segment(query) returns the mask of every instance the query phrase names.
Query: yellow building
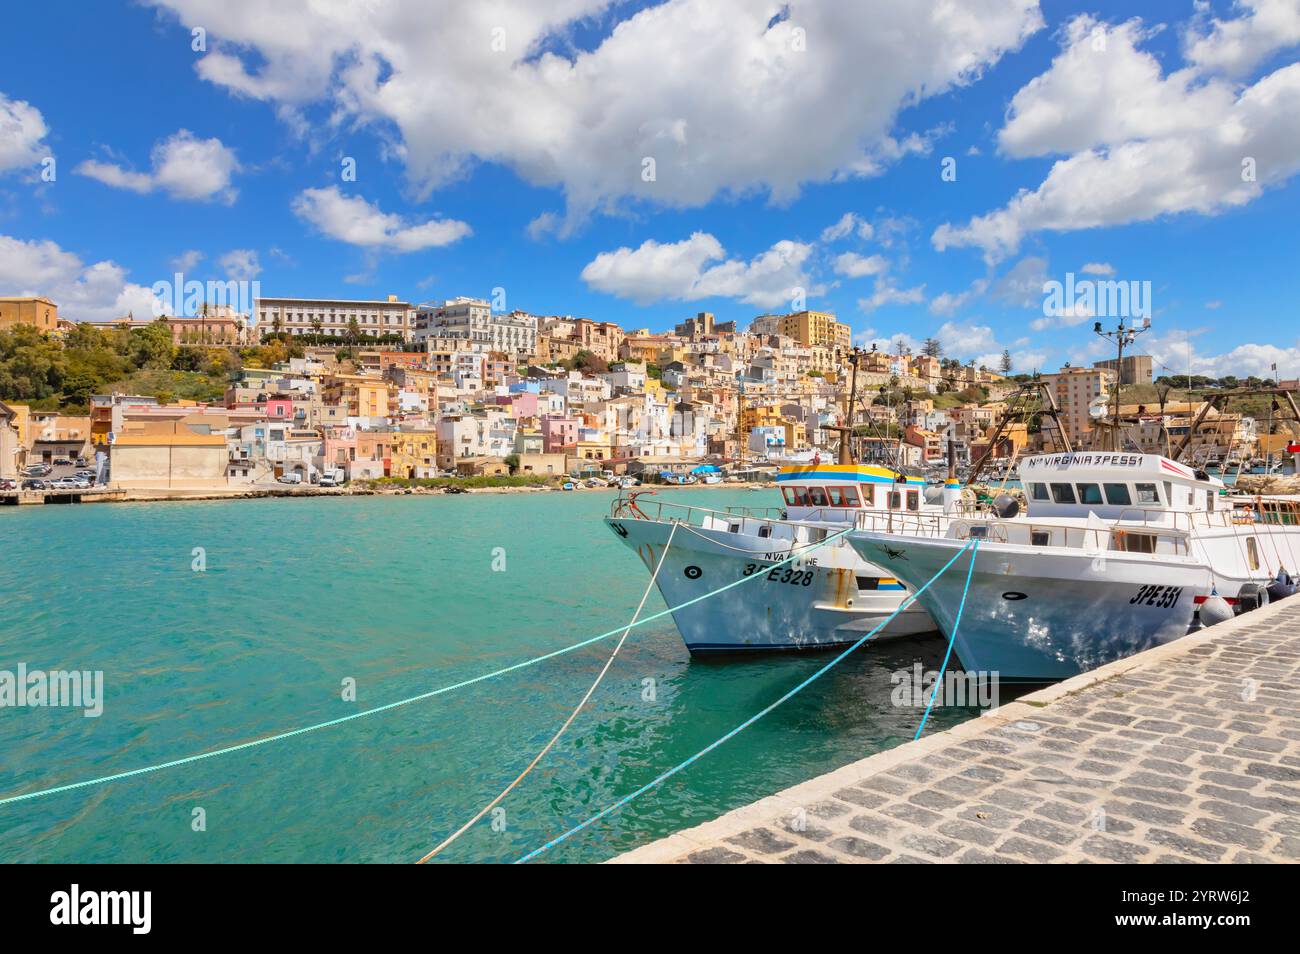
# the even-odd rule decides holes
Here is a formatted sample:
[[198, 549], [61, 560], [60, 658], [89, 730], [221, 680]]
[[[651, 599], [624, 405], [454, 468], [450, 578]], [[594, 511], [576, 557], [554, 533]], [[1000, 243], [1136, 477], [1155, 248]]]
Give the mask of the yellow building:
[[804, 430], [803, 426], [782, 416], [779, 406], [775, 405], [765, 406], [746, 406], [741, 409], [739, 417], [739, 427], [742, 446], [747, 442], [749, 433], [759, 427], [783, 428], [787, 448], [793, 449], [802, 445], [800, 439]]
[[34, 297], [0, 297], [0, 330], [8, 330], [19, 325], [30, 325], [47, 334], [55, 334], [59, 321], [58, 306], [47, 298], [36, 296]]
[[837, 321], [835, 314], [807, 310], [782, 316], [778, 325], [780, 334], [790, 337], [808, 347], [819, 346], [833, 349], [838, 347], [846, 349], [851, 346], [851, 330], [848, 325]]
[[347, 406], [352, 416], [375, 418], [389, 417], [394, 395], [394, 388], [389, 382], [367, 376], [338, 374], [326, 377], [323, 397], [326, 404], [342, 404]]
[[429, 430], [417, 430], [413, 431], [395, 431], [390, 434], [391, 442], [391, 455], [390, 476], [405, 478], [418, 478], [433, 477], [437, 469], [437, 449], [436, 432]]

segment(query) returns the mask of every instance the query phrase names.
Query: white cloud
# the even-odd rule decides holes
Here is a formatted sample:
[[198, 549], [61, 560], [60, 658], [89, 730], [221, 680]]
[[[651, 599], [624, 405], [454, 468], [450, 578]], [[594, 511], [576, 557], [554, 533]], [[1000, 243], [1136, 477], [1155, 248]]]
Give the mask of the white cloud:
[[943, 292], [931, 300], [929, 307], [931, 314], [950, 316], [965, 306], [974, 299], [984, 294], [988, 287], [989, 283], [987, 279], [976, 279], [967, 290], [959, 293]]
[[[1005, 153], [1015, 156], [1069, 155], [1055, 162], [1044, 182], [1035, 190], [1022, 190], [1005, 207], [972, 219], [964, 225], [942, 224], [931, 236], [935, 248], [970, 246], [981, 248], [990, 264], [1016, 252], [1025, 236], [1038, 231], [1066, 231], [1123, 224], [1183, 212], [1211, 214], [1252, 201], [1268, 186], [1281, 184], [1300, 170], [1300, 62], [1283, 67], [1241, 90], [1222, 78], [1201, 76], [1194, 67], [1164, 75], [1156, 57], [1137, 48], [1148, 37], [1137, 20], [1106, 28], [1084, 15], [1067, 26], [1065, 47], [1048, 71], [1017, 92], [998, 142]], [[1105, 37], [1105, 50], [1094, 47], [1095, 29]]]
[[850, 278], [857, 278], [880, 274], [888, 268], [888, 262], [880, 255], [863, 256], [852, 252], [844, 252], [836, 257], [833, 262], [834, 273]]
[[821, 235], [821, 242], [826, 243], [836, 242], [855, 233], [859, 239], [870, 240], [874, 231], [872, 225], [853, 212], [846, 212], [836, 223], [824, 229]]
[[877, 276], [871, 296], [858, 299], [857, 304], [860, 310], [865, 313], [869, 313], [885, 305], [896, 304], [914, 304], [924, 301], [924, 285], [903, 289], [897, 287], [888, 279], [884, 276]]
[[229, 279], [240, 281], [252, 281], [262, 270], [258, 254], [255, 250], [247, 249], [235, 249], [228, 252], [219, 259], [218, 263], [223, 269]]
[[171, 260], [171, 265], [175, 271], [183, 273], [190, 271], [196, 267], [204, 259], [204, 255], [198, 250], [191, 249], [183, 252]]
[[26, 101], [10, 99], [0, 91], [0, 173], [37, 164], [48, 154], [48, 148], [43, 140], [49, 131], [42, 115], [38, 109]]
[[1013, 307], [1041, 311], [1044, 299], [1044, 285], [1049, 279], [1047, 258], [1039, 256], [1025, 256], [1004, 274], [993, 284], [991, 293], [993, 298]]
[[[793, 198], [804, 184], [877, 171], [883, 162], [926, 147], [926, 137], [893, 129], [899, 109], [972, 81], [1043, 25], [1037, 0], [970, 0], [920, 15], [909, 0], [877, 3], [865, 17], [856, 3], [791, 0], [785, 17], [772, 17], [778, 6], [741, 0], [665, 0], [641, 10], [603, 0], [438, 4], [438, 29], [430, 29], [425, 0], [372, 4], [308, 3], [267, 5], [253, 0], [152, 0], [176, 13], [184, 25], [207, 28], [210, 52], [196, 63], [200, 76], [231, 91], [295, 112], [323, 106], [333, 122], [395, 130], [408, 175], [420, 195], [455, 178], [477, 159], [507, 165], [529, 183], [560, 187], [566, 195], [567, 225], [632, 199], [672, 207], [697, 207], [720, 195], [762, 192], [781, 202]], [[592, 49], [549, 50], [580, 19], [607, 34]], [[655, 181], [642, 180], [643, 157], [656, 160]], [[789, 148], [791, 129], [799, 130], [799, 148]]]
[[449, 245], [473, 232], [467, 223], [452, 219], [434, 219], [421, 223], [409, 224], [395, 213], [384, 213], [375, 205], [358, 196], [345, 196], [335, 186], [303, 190], [292, 202], [292, 210], [301, 219], [311, 224], [328, 237], [358, 246], [404, 253]]
[[1153, 356], [1155, 377], [1166, 375], [1176, 378], [1187, 373], [1217, 377], [1232, 375], [1244, 378], [1252, 375], [1263, 378], [1273, 378], [1272, 364], [1276, 363], [1278, 374], [1284, 378], [1300, 378], [1300, 339], [1289, 347], [1270, 344], [1243, 343], [1221, 354], [1202, 354], [1196, 347], [1193, 340], [1199, 335], [1176, 329], [1161, 336], [1145, 336], [1145, 351]]
[[[1296, 0], [1238, 0], [1236, 5], [1244, 13], [1240, 18], [1226, 21], [1202, 15], [1184, 35], [1184, 50], [1186, 59], [1207, 70], [1219, 70], [1234, 76], [1244, 75], [1279, 50], [1300, 43], [1300, 2]], [[1208, 4], [1201, 10], [1208, 12]]]
[[643, 304], [659, 301], [690, 301], [713, 297], [733, 298], [765, 309], [790, 303], [800, 288], [808, 295], [819, 295], [825, 290], [815, 285], [803, 269], [813, 250], [812, 245], [782, 240], [748, 262], [738, 259], [728, 259], [721, 243], [710, 233], [697, 232], [684, 240], [670, 244], [648, 240], [636, 249], [626, 247], [598, 254], [581, 272], [582, 279], [592, 288]]
[[18, 296], [45, 295], [59, 306], [61, 316], [74, 320], [106, 320], [121, 317], [132, 311], [138, 317], [151, 317], [153, 297], [149, 288], [128, 282], [126, 269], [107, 259], [87, 266], [76, 254], [64, 250], [53, 241], [25, 241], [0, 234], [0, 294]]
[[199, 139], [187, 130], [183, 129], [155, 145], [151, 152], [152, 172], [146, 173], [126, 169], [119, 164], [87, 159], [74, 168], [74, 172], [94, 179], [112, 187], [144, 194], [160, 189], [173, 198], [197, 201], [217, 201], [228, 205], [234, 202], [238, 192], [231, 184], [232, 176], [240, 167], [234, 152], [215, 138]]
[[1115, 269], [1110, 263], [1087, 263], [1081, 267], [1080, 271], [1084, 274], [1104, 276], [1111, 276], [1115, 274]]

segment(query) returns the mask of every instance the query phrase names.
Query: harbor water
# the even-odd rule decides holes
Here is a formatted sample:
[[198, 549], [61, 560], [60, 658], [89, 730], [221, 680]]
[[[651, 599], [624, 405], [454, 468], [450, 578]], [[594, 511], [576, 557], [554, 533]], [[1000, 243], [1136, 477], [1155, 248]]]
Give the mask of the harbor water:
[[[0, 708], [0, 798], [134, 769], [339, 717], [457, 682], [627, 624], [646, 584], [649, 572], [601, 523], [612, 495], [594, 492], [397, 496], [13, 508], [0, 519], [0, 669], [103, 671], [103, 713], [95, 719], [74, 708]], [[614, 644], [611, 640], [445, 695], [293, 738], [108, 784], [0, 806], [0, 862], [410, 862], [461, 825], [523, 768], [582, 696]], [[438, 857], [446, 861], [512, 861], [685, 759], [792, 688], [831, 657], [815, 654], [693, 662], [668, 617], [636, 629], [590, 704], [559, 744], [501, 807]], [[914, 664], [937, 669], [945, 645], [933, 637], [868, 646], [753, 727], [660, 787], [544, 856], [556, 861], [599, 861], [912, 738], [922, 710], [891, 705], [892, 675]], [[715, 488], [659, 491], [659, 498], [707, 507], [780, 505], [776, 492]], [[929, 720], [934, 731], [971, 717], [974, 709], [938, 709]], [[654, 592], [644, 615], [665, 609]]]

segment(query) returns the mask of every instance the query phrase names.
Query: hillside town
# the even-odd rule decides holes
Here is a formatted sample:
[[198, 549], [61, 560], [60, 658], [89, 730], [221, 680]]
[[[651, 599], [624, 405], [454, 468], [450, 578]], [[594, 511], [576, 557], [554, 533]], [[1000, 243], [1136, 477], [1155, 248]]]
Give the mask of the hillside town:
[[207, 368], [221, 392], [201, 401], [154, 388], [152, 393], [74, 389], [70, 371], [38, 401], [23, 401], [32, 376], [0, 373], [0, 489], [40, 491], [106, 486], [127, 491], [220, 492], [262, 487], [334, 487], [357, 481], [420, 481], [450, 478], [524, 478], [537, 483], [589, 478], [687, 482], [699, 472], [762, 480], [780, 463], [832, 457], [844, 427], [851, 427], [857, 458], [923, 471], [988, 459], [1009, 464], [1023, 454], [1059, 448], [1059, 434], [1036, 413], [1007, 421], [1008, 403], [1030, 379], [1052, 398], [1060, 426], [1075, 450], [1101, 447], [1107, 421], [1119, 413], [1125, 449], [1166, 454], [1171, 441], [1187, 438], [1193, 455], [1203, 460], [1254, 459], [1295, 450], [1290, 431], [1192, 399], [1134, 404], [1126, 395], [1152, 388], [1153, 359], [1142, 354], [1039, 375], [1013, 374], [1009, 354], [997, 370], [945, 357], [939, 341], [927, 338], [920, 350], [853, 341], [850, 327], [832, 313], [809, 310], [757, 316], [744, 328], [701, 311], [662, 333], [574, 316], [495, 310], [488, 300], [464, 296], [420, 306], [390, 295], [385, 301], [257, 297], [249, 314], [205, 305], [196, 316], [81, 322], [46, 297], [0, 298], [0, 361], [24, 340], [63, 350], [102, 348], [143, 355], [141, 369]]

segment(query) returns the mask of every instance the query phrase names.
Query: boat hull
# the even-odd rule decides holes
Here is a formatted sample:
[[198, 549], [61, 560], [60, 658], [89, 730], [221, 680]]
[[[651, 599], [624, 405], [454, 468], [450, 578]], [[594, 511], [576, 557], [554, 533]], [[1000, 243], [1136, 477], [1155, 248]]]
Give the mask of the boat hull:
[[[1000, 682], [1053, 682], [1180, 637], [1189, 632], [1198, 597], [1211, 590], [1209, 569], [1198, 563], [1166, 564], [1079, 553], [1059, 555], [991, 542], [980, 543], [954, 647], [966, 671], [997, 673]], [[872, 560], [915, 589], [936, 574], [966, 543], [955, 539], [907, 538], [886, 534], [855, 532], [848, 538], [861, 557]], [[918, 597], [946, 636], [952, 635], [971, 559], [968, 552]]]
[[[902, 588], [859, 592], [856, 576], [863, 574], [885, 575], [878, 567], [863, 567], [846, 547], [844, 555], [853, 559], [854, 567], [826, 566], [825, 553], [833, 544], [808, 551], [808, 556], [773, 569], [789, 553], [789, 542], [680, 525], [655, 583], [673, 612], [673, 619], [689, 651], [696, 654], [828, 649], [853, 644], [889, 618], [908, 595]], [[659, 561], [673, 524], [651, 520], [606, 518], [606, 524], [653, 571]], [[915, 601], [875, 636], [884, 638], [936, 631], [935, 623]], [[739, 584], [687, 606], [682, 605], [731, 583]]]

